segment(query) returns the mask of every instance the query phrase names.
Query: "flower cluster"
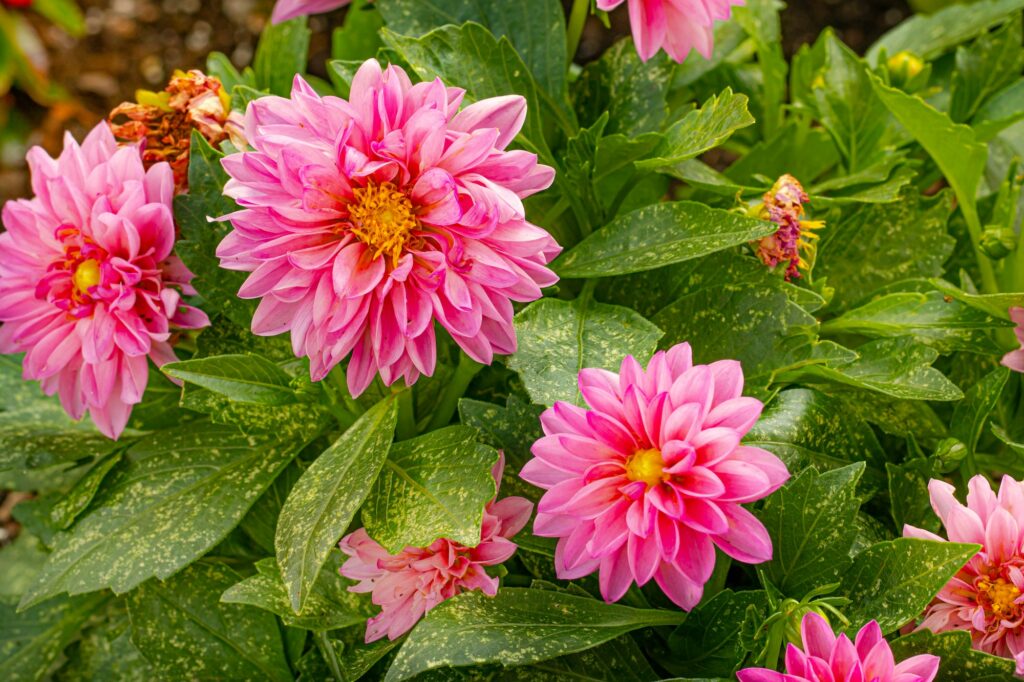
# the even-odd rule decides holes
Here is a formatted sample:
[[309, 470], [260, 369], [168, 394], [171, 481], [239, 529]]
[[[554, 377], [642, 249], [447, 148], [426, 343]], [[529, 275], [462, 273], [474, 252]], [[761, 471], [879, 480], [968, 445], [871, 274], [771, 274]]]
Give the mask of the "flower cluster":
[[801, 622], [802, 649], [792, 644], [788, 645], [785, 660], [786, 673], [760, 668], [747, 668], [736, 673], [740, 682], [857, 682], [932, 682], [938, 673], [940, 657], [928, 654], [917, 655], [896, 664], [890, 645], [884, 638], [877, 622], [872, 620], [859, 630], [853, 642], [844, 634], [835, 635], [827, 621], [817, 613], [808, 612]]
[[245, 145], [240, 133], [241, 116], [231, 111], [229, 95], [217, 78], [208, 76], [197, 70], [186, 72], [176, 71], [165, 90], [159, 93], [140, 90], [137, 94], [138, 102], [124, 102], [111, 112], [108, 119], [116, 137], [124, 142], [142, 142], [142, 157], [147, 168], [159, 162], [169, 162], [174, 174], [175, 186], [178, 192], [187, 191], [189, 154], [192, 131], [196, 130], [215, 147], [228, 138], [237, 146]]
[[[499, 564], [509, 559], [517, 548], [510, 539], [526, 525], [532, 513], [533, 504], [522, 497], [507, 497], [499, 500], [495, 497], [484, 509], [479, 545], [471, 548], [442, 537], [427, 547], [408, 547], [392, 556], [361, 528], [342, 539], [339, 547], [350, 557], [340, 569], [341, 575], [360, 582], [351, 591], [372, 593], [372, 603], [381, 607], [381, 612], [368, 621], [365, 637], [367, 643], [386, 636], [393, 641], [413, 627], [424, 614], [443, 601], [467, 590], [478, 590], [493, 597], [497, 592], [498, 580], [486, 573], [485, 567]], [[503, 454], [492, 471], [495, 484], [499, 486], [505, 461]]]
[[653, 578], [668, 597], [682, 608], [691, 610], [700, 600], [715, 563], [715, 546], [740, 562], [759, 563], [772, 558], [771, 541], [762, 523], [740, 505], [761, 499], [780, 487], [790, 476], [784, 464], [770, 452], [738, 443], [759, 417], [763, 406], [754, 398], [742, 397], [743, 375], [738, 361], [722, 361], [707, 365], [694, 365], [688, 343], [654, 355], [645, 371], [631, 355], [623, 361], [619, 374], [599, 369], [583, 369], [579, 375], [579, 389], [591, 410], [559, 401], [540, 416], [545, 435], [532, 448], [534, 457], [522, 470], [521, 477], [547, 491], [539, 502], [534, 534], [557, 539], [555, 569], [561, 579], [574, 579], [598, 571], [601, 594], [609, 602], [619, 600], [634, 581], [642, 586]]
[[403, 69], [367, 60], [354, 76], [351, 101], [318, 95], [301, 77], [296, 77], [291, 98], [268, 97], [252, 102], [245, 117], [245, 134], [256, 149], [224, 157], [223, 166], [231, 177], [224, 189], [242, 208], [227, 217], [235, 228], [217, 248], [222, 267], [251, 273], [238, 295], [261, 300], [252, 323], [253, 333], [270, 336], [290, 330], [294, 354], [309, 357], [312, 380], [319, 380], [351, 353], [347, 376], [350, 393], [360, 395], [378, 373], [387, 385], [403, 378], [408, 385], [435, 370], [435, 320], [472, 359], [489, 365], [495, 353], [510, 354], [516, 349], [512, 301], [532, 301], [558, 279], [546, 266], [561, 249], [546, 231], [526, 221], [522, 199], [551, 185], [554, 173], [530, 152], [505, 150], [524, 124], [527, 102], [518, 95], [484, 100], [458, 110], [465, 91], [444, 86], [439, 80], [413, 85]]
[[8, 202], [3, 209], [4, 232], [0, 241], [0, 353], [24, 352], [24, 378], [40, 381], [46, 394], [58, 393], [65, 410], [78, 420], [87, 410], [102, 433], [116, 439], [127, 424], [132, 405], [140, 402], [148, 380], [148, 357], [159, 366], [176, 358], [171, 346], [173, 329], [198, 329], [209, 323], [203, 312], [183, 304], [182, 294], [195, 294], [189, 285], [192, 275], [172, 253], [175, 237], [171, 202], [175, 187], [170, 166], [158, 162], [146, 170], [136, 145], [119, 147], [106, 123], [99, 124], [80, 146], [68, 135], [63, 152], [54, 160], [38, 147], [28, 153], [35, 198]]
[[[955, 487], [940, 480], [932, 480], [928, 486], [932, 507], [945, 528], [950, 542], [977, 543], [983, 547], [950, 581], [938, 594], [921, 619], [918, 628], [941, 632], [952, 630], [970, 631], [975, 649], [1016, 660], [1018, 675], [1024, 674], [1024, 484], [1008, 476], [1003, 476], [997, 496], [983, 475], [972, 477], [968, 485], [967, 504], [963, 505], [954, 497]], [[907, 525], [904, 529], [904, 536], [945, 542], [944, 538], [922, 529]]]
[[645, 62], [663, 48], [675, 61], [682, 63], [693, 49], [706, 58], [710, 58], [713, 50], [715, 20], [729, 20], [733, 6], [743, 5], [745, 0], [597, 0], [597, 8], [608, 12], [627, 1], [634, 43], [640, 56]]
[[787, 174], [780, 177], [763, 198], [763, 202], [753, 209], [757, 217], [776, 223], [779, 227], [775, 233], [760, 240], [756, 245], [756, 254], [769, 268], [782, 264], [786, 265], [785, 278], [789, 280], [800, 278], [800, 268], [807, 269], [808, 265], [801, 251], [813, 253], [814, 247], [813, 242], [818, 238], [814, 231], [824, 227], [824, 222], [804, 220], [804, 205], [810, 200], [800, 183], [792, 176]]

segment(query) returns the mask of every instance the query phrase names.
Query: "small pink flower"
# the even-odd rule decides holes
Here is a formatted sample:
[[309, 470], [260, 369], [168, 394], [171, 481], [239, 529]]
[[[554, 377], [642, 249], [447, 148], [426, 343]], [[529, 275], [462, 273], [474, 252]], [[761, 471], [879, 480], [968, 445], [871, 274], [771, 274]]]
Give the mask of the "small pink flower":
[[917, 655], [896, 664], [889, 644], [883, 637], [877, 621], [871, 621], [858, 632], [853, 643], [844, 633], [836, 637], [827, 621], [817, 613], [809, 612], [804, 617], [801, 624], [803, 650], [789, 643], [785, 658], [786, 674], [762, 668], [747, 668], [736, 673], [740, 682], [932, 682], [938, 673], [940, 657], [928, 654]]
[[188, 283], [193, 276], [172, 252], [175, 236], [171, 205], [175, 182], [168, 164], [159, 162], [146, 171], [137, 146], [119, 148], [106, 122], [99, 124], [80, 146], [68, 134], [62, 154], [53, 160], [38, 146], [28, 153], [35, 199], [10, 201], [3, 208], [4, 231], [0, 241], [0, 353], [25, 352], [24, 378], [40, 381], [47, 395], [58, 393], [65, 410], [77, 420], [88, 410], [100, 431], [115, 440], [125, 428], [133, 405], [140, 401], [148, 380], [148, 357], [158, 365], [177, 359], [171, 347], [172, 328], [195, 329], [208, 325], [206, 314], [182, 303], [182, 294], [195, 294]]
[[[946, 482], [934, 479], [928, 483], [932, 507], [946, 529], [949, 541], [980, 544], [982, 548], [945, 586], [925, 612], [917, 628], [940, 632], [959, 629], [970, 632], [975, 649], [1016, 660], [1018, 677], [1024, 675], [1024, 525], [1024, 484], [1004, 475], [996, 496], [985, 476], [977, 475], [968, 483], [967, 506], [962, 505], [954, 496], [955, 488]], [[924, 530], [907, 525], [903, 536], [946, 542], [944, 538]]]
[[1024, 373], [1024, 307], [1014, 307], [1009, 310], [1010, 318], [1016, 323], [1015, 334], [1022, 347], [1018, 350], [1012, 351], [1006, 354], [1002, 359], [1001, 364], [1015, 371]]
[[634, 41], [640, 57], [645, 61], [649, 59], [662, 48], [677, 62], [682, 63], [693, 48], [706, 58], [710, 58], [713, 47], [715, 20], [729, 20], [732, 6], [743, 5], [745, 0], [597, 0], [597, 8], [608, 12], [627, 1]]
[[277, 24], [296, 17], [329, 12], [335, 9], [348, 5], [352, 0], [278, 0], [272, 13], [272, 23]]
[[600, 369], [582, 369], [578, 387], [591, 410], [558, 401], [540, 416], [545, 435], [532, 446], [533, 458], [520, 473], [525, 480], [547, 490], [538, 505], [534, 534], [559, 538], [554, 565], [560, 579], [574, 579], [598, 571], [601, 594], [609, 603], [619, 600], [634, 581], [641, 586], [653, 578], [670, 599], [688, 611], [698, 603], [715, 564], [715, 546], [739, 561], [756, 564], [770, 559], [773, 549], [765, 527], [740, 504], [759, 500], [779, 488], [790, 476], [780, 459], [759, 448], [739, 445], [741, 438], [761, 416], [762, 402], [742, 395], [743, 375], [739, 362], [728, 360], [694, 366], [689, 345], [685, 343], [655, 354], [645, 371], [631, 355], [622, 362], [620, 374]]
[[[512, 556], [518, 546], [509, 540], [527, 524], [532, 511], [532, 503], [522, 497], [507, 497], [499, 501], [491, 500], [484, 510], [480, 544], [471, 548], [447, 539], [438, 539], [427, 548], [407, 547], [396, 555], [391, 555], [361, 528], [340, 541], [340, 549], [350, 557], [340, 569], [341, 574], [360, 583], [348, 589], [353, 592], [372, 592], [372, 602], [381, 607], [381, 612], [368, 620], [365, 641], [369, 643], [386, 636], [393, 641], [413, 627], [425, 613], [449, 598], [468, 590], [479, 590], [492, 597], [498, 590], [498, 579], [487, 574], [484, 567], [501, 564]], [[496, 484], [500, 484], [504, 461], [503, 454], [492, 471]]]
[[222, 162], [231, 178], [224, 189], [242, 208], [228, 216], [234, 227], [216, 250], [223, 267], [252, 273], [238, 293], [243, 298], [261, 298], [251, 328], [258, 335], [275, 335], [290, 330], [294, 354], [310, 357], [311, 378], [319, 380], [351, 353], [346, 377], [353, 396], [362, 393], [378, 373], [387, 385], [403, 378], [408, 385], [435, 370], [435, 320], [472, 359], [490, 365], [495, 353], [510, 354], [516, 350], [512, 301], [532, 301], [558, 279], [546, 266], [561, 249], [546, 231], [526, 221], [521, 199], [549, 186], [555, 173], [529, 152], [505, 150], [525, 121], [526, 101], [517, 95], [483, 100], [458, 110], [465, 91], [446, 87], [438, 80], [413, 85], [403, 69], [369, 60], [356, 72], [350, 101], [317, 95], [301, 77], [296, 77], [291, 98], [265, 97], [249, 105], [244, 134], [256, 150], [229, 155]]

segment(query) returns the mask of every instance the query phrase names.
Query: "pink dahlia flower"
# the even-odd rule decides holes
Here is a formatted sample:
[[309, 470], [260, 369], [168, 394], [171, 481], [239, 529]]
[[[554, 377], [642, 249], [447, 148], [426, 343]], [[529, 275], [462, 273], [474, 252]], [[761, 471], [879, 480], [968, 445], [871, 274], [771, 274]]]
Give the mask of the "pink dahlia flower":
[[24, 378], [40, 381], [48, 396], [58, 392], [65, 410], [77, 420], [88, 410], [101, 433], [116, 439], [126, 426], [132, 406], [140, 401], [148, 379], [148, 357], [159, 366], [176, 358], [171, 346], [172, 327], [194, 330], [209, 324], [204, 313], [182, 303], [182, 294], [195, 294], [188, 284], [193, 276], [172, 253], [175, 236], [171, 203], [174, 192], [173, 173], [167, 163], [159, 163], [146, 170], [136, 145], [119, 148], [106, 122], [93, 129], [80, 147], [68, 134], [61, 156], [53, 160], [39, 147], [31, 149], [27, 158], [32, 174], [33, 199], [7, 202], [2, 217], [6, 231], [0, 239], [0, 353], [25, 352]]
[[356, 72], [350, 101], [318, 95], [298, 76], [290, 99], [268, 97], [252, 102], [246, 115], [245, 136], [256, 150], [230, 155], [222, 163], [231, 177], [224, 190], [242, 209], [228, 216], [235, 228], [217, 248], [223, 268], [252, 272], [238, 296], [262, 299], [251, 326], [255, 334], [272, 335], [290, 330], [295, 355], [310, 357], [311, 378], [318, 381], [351, 352], [347, 378], [353, 396], [362, 393], [378, 372], [387, 385], [402, 377], [408, 385], [436, 368], [434, 321], [438, 322], [472, 359], [490, 365], [494, 354], [515, 352], [512, 301], [532, 301], [558, 279], [546, 266], [561, 249], [546, 231], [526, 221], [521, 199], [551, 185], [554, 172], [526, 151], [505, 151], [524, 123], [526, 100], [515, 95], [479, 101], [458, 111], [464, 92], [435, 81], [413, 85], [403, 70], [392, 65], [384, 71], [371, 59]]
[[[468, 547], [445, 538], [438, 539], [428, 547], [407, 547], [396, 555], [391, 555], [361, 528], [340, 541], [340, 549], [350, 557], [340, 569], [341, 574], [360, 583], [348, 589], [353, 592], [372, 592], [372, 602], [381, 607], [381, 612], [368, 620], [365, 641], [369, 643], [386, 636], [393, 641], [413, 627], [424, 614], [443, 601], [468, 590], [479, 590], [492, 597], [498, 591], [498, 579], [487, 574], [484, 567], [501, 564], [512, 556], [518, 546], [509, 540], [527, 524], [532, 511], [532, 503], [522, 497], [509, 497], [487, 503], [483, 515], [480, 542], [476, 547]], [[503, 455], [492, 471], [496, 484], [500, 484], [504, 461]]]
[[[939, 593], [925, 612], [917, 628], [934, 631], [963, 630], [970, 632], [975, 649], [1016, 660], [1018, 675], [1024, 675], [1024, 516], [1024, 484], [1004, 475], [996, 496], [985, 476], [977, 475], [969, 481], [966, 507], [954, 497], [954, 487], [940, 480], [930, 480], [929, 489], [932, 506], [945, 528], [950, 542], [978, 543], [983, 547], [950, 581]], [[904, 536], [939, 541], [944, 539], [932, 533], [909, 525], [904, 527]]]
[[871, 621], [860, 630], [853, 643], [844, 633], [836, 637], [827, 621], [817, 613], [809, 612], [804, 617], [801, 624], [803, 650], [789, 643], [785, 657], [786, 673], [760, 668], [750, 668], [738, 671], [737, 676], [741, 682], [932, 682], [938, 673], [940, 657], [928, 654], [916, 655], [896, 664], [889, 644], [883, 637], [877, 621]]
[[277, 24], [301, 16], [323, 13], [348, 5], [352, 0], [278, 0], [274, 8], [272, 16], [272, 23]]
[[1024, 373], [1024, 307], [1012, 307], [1009, 312], [1011, 318], [1016, 324], [1015, 334], [1022, 347], [1018, 350], [1012, 351], [1006, 354], [1002, 359], [1001, 364], [1015, 371]]
[[687, 611], [696, 606], [715, 565], [715, 545], [740, 562], [759, 563], [772, 558], [771, 541], [764, 526], [740, 504], [759, 500], [779, 488], [790, 476], [784, 464], [774, 454], [738, 443], [759, 417], [764, 405], [754, 398], [742, 397], [743, 375], [739, 362], [729, 360], [693, 366], [690, 346], [685, 343], [655, 354], [645, 371], [631, 355], [623, 360], [619, 374], [600, 369], [583, 369], [579, 375], [579, 389], [591, 410], [558, 401], [540, 416], [545, 435], [532, 446], [534, 457], [522, 470], [521, 477], [547, 491], [539, 502], [534, 534], [559, 538], [555, 559], [556, 572], [561, 579], [575, 579], [598, 570], [601, 593], [608, 603], [619, 600], [634, 581], [641, 586], [653, 578], [670, 599]]
[[597, 0], [597, 8], [608, 12], [627, 1], [633, 37], [639, 55], [645, 62], [662, 48], [677, 62], [682, 63], [693, 48], [706, 58], [710, 58], [713, 46], [715, 20], [729, 20], [732, 6], [743, 5], [745, 0]]

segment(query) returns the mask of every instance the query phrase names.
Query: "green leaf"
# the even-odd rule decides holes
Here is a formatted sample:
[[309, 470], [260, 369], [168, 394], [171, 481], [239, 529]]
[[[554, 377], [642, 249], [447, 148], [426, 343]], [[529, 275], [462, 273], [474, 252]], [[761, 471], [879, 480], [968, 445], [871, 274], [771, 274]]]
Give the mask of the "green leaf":
[[935, 682], [961, 682], [968, 679], [974, 682], [998, 682], [1013, 679], [1015, 664], [1012, 659], [997, 656], [973, 649], [971, 633], [966, 631], [949, 631], [936, 634], [926, 628], [891, 641], [891, 647], [894, 657], [897, 661], [921, 654], [929, 654], [941, 657], [941, 662]]
[[577, 384], [577, 375], [582, 368], [602, 368], [617, 371], [624, 357], [631, 354], [644, 364], [655, 351], [658, 340], [664, 332], [632, 310], [596, 302], [589, 298], [578, 298], [571, 302], [547, 298], [535, 302], [516, 315], [515, 322], [519, 348], [508, 360], [509, 367], [519, 373], [533, 402], [549, 406], [559, 400], [582, 405]]
[[407, 546], [428, 547], [438, 538], [446, 538], [472, 548], [479, 544], [483, 510], [487, 502], [495, 497], [496, 489], [491, 470], [499, 458], [494, 449], [476, 442], [476, 431], [465, 426], [451, 426], [394, 445], [362, 509], [362, 521], [367, 533], [390, 553], [395, 554]]
[[378, 33], [383, 24], [383, 18], [378, 7], [367, 0], [356, 0], [350, 6], [343, 25], [334, 29], [332, 36], [331, 59], [338, 60], [360, 61], [375, 57], [382, 44]]
[[998, 403], [1010, 376], [1010, 370], [1001, 366], [990, 373], [968, 390], [963, 400], [956, 405], [950, 424], [951, 434], [966, 445], [969, 453], [975, 453], [978, 443], [990, 414]]
[[565, 106], [568, 58], [566, 51], [564, 12], [558, 0], [521, 0], [517, 2], [490, 2], [482, 3], [477, 0], [446, 0], [442, 3], [431, 0], [378, 0], [379, 8], [391, 30], [410, 36], [422, 35], [439, 26], [446, 24], [461, 24], [471, 20], [489, 29], [494, 36], [507, 36], [541, 88], [560, 106]]
[[253, 62], [256, 79], [256, 88], [266, 90], [273, 94], [285, 97], [290, 95], [295, 74], [305, 74], [309, 49], [311, 32], [307, 27], [307, 21], [304, 16], [274, 25], [269, 25], [262, 33]]
[[129, 682], [150, 682], [156, 678], [156, 673], [131, 641], [131, 632], [129, 618], [119, 603], [117, 610], [109, 607], [104, 615], [106, 619], [84, 631], [78, 644], [67, 652], [68, 662], [60, 671], [59, 680], [63, 682], [87, 682], [106, 681]]
[[[23, 468], [39, 469], [77, 460], [85, 460], [108, 453], [115, 447], [115, 443], [92, 429], [90, 424], [77, 425], [62, 415], [47, 414], [50, 410], [44, 406], [42, 415], [35, 407], [4, 413], [0, 418], [0, 469]], [[34, 421], [40, 416], [46, 421]]]
[[59, 500], [55, 503], [51, 511], [51, 519], [60, 529], [67, 529], [74, 521], [88, 506], [95, 496], [108, 473], [122, 460], [123, 450], [119, 450], [97, 461], [83, 477], [79, 479], [71, 489]]
[[775, 224], [721, 209], [712, 208], [700, 203], [684, 201], [654, 204], [621, 216], [588, 237], [556, 261], [553, 268], [564, 278], [604, 277], [649, 270], [700, 257], [773, 234], [779, 228]]
[[213, 149], [197, 131], [193, 131], [189, 164], [189, 192], [175, 197], [174, 216], [182, 237], [175, 244], [176, 252], [196, 276], [191, 284], [203, 295], [203, 308], [210, 316], [221, 312], [239, 327], [248, 329], [256, 303], [237, 298], [237, 293], [246, 277], [245, 273], [222, 269], [216, 254], [216, 247], [232, 229], [230, 222], [209, 222], [208, 217], [217, 218], [237, 210], [234, 200], [223, 195], [222, 190], [228, 176], [219, 163], [223, 154]]
[[84, 35], [86, 29], [83, 14], [74, 0], [34, 0], [31, 4], [32, 9], [50, 21], [59, 26], [73, 36], [79, 36]]
[[641, 61], [631, 40], [625, 39], [617, 42], [605, 51], [598, 60], [592, 62], [585, 67], [574, 89], [577, 112], [583, 126], [590, 127], [604, 111], [609, 113], [606, 135], [622, 134], [630, 138], [660, 131], [668, 116], [667, 97], [676, 65], [661, 51], [646, 62]]
[[15, 603], [34, 581], [47, 556], [47, 552], [41, 541], [30, 533], [28, 529], [22, 528], [17, 537], [0, 551], [0, 574], [5, 578], [0, 583], [0, 603]]
[[986, 354], [997, 354], [1001, 348], [986, 330], [1011, 326], [1010, 322], [992, 316], [958, 301], [947, 301], [942, 293], [934, 291], [926, 293], [905, 292], [885, 295], [823, 324], [821, 332], [835, 334], [857, 334], [872, 338], [888, 338], [909, 336], [944, 353], [958, 350]]
[[698, 605], [672, 634], [669, 640], [669, 645], [675, 657], [685, 660], [685, 674], [712, 677], [730, 677], [744, 660], [747, 652], [740, 642], [740, 630], [751, 606], [762, 612], [768, 604], [764, 591], [752, 591], [736, 592], [726, 589], [709, 600]]
[[944, 113], [939, 111], [917, 96], [907, 94], [882, 82], [876, 75], [870, 74], [871, 83], [880, 100], [896, 118], [926, 150], [943, 173], [955, 192], [969, 229], [980, 234], [981, 227], [977, 212], [976, 195], [978, 185], [984, 173], [988, 154], [986, 146], [977, 141], [974, 131], [969, 127], [955, 123]]
[[541, 98], [536, 82], [511, 43], [507, 38], [496, 39], [485, 27], [475, 23], [467, 23], [461, 26], [448, 26], [434, 30], [420, 37], [398, 34], [386, 28], [382, 32], [385, 44], [405, 59], [422, 80], [430, 80], [439, 77], [447, 83], [456, 83], [465, 88], [472, 99], [476, 100], [512, 94], [523, 95], [528, 101], [526, 120], [517, 141], [538, 155], [544, 163], [555, 164], [545, 137], [546, 121], [557, 122], [567, 134], [574, 134], [576, 126], [562, 109]]
[[997, 93], [982, 105], [975, 115], [971, 123], [979, 142], [989, 142], [1005, 129], [1024, 118], [1024, 79], [1021, 79]]
[[233, 585], [222, 594], [220, 601], [226, 603], [251, 605], [275, 614], [288, 626], [317, 631], [332, 630], [365, 623], [366, 618], [370, 615], [367, 611], [368, 601], [346, 590], [352, 583], [339, 575], [338, 570], [346, 558], [338, 549], [332, 549], [300, 613], [296, 614], [293, 610], [275, 558], [266, 558], [255, 563], [257, 573]]
[[109, 588], [120, 595], [151, 577], [167, 578], [208, 551], [230, 533], [256, 499], [302, 447], [304, 436], [288, 432], [272, 437], [246, 437], [233, 428], [206, 424], [187, 424], [176, 430], [159, 432], [136, 443], [127, 452], [124, 459], [105, 480], [91, 507], [69, 531], [58, 534], [53, 551], [35, 583], [22, 599], [23, 609], [62, 592], [76, 594]]
[[291, 463], [274, 481], [272, 485], [260, 497], [239, 524], [239, 528], [247, 535], [266, 553], [271, 555], [275, 553], [274, 539], [280, 511], [291, 489], [300, 477], [305, 468], [297, 459]]
[[908, 51], [926, 60], [931, 60], [958, 45], [1002, 22], [1024, 7], [1024, 0], [984, 0], [967, 4], [954, 4], [934, 14], [918, 14], [901, 23], [880, 38], [868, 51], [867, 58], [872, 64], [877, 63], [883, 49], [890, 57], [902, 51]]
[[956, 52], [956, 66], [951, 85], [950, 118], [956, 122], [964, 122], [970, 119], [983, 103], [995, 93], [1019, 79], [1024, 63], [1024, 50], [1021, 45], [1023, 39], [1021, 15], [1018, 13], [1000, 29], [992, 33], [982, 34], [971, 47], [961, 46]]
[[664, 143], [655, 153], [655, 158], [638, 162], [637, 167], [643, 169], [658, 169], [672, 166], [695, 157], [722, 144], [738, 130], [754, 124], [754, 120], [747, 108], [748, 98], [741, 94], [734, 94], [729, 87], [708, 99], [700, 109], [695, 109], [665, 131]]
[[864, 460], [879, 468], [886, 459], [885, 453], [870, 427], [857, 415], [850, 413], [839, 399], [811, 389], [795, 388], [780, 392], [766, 407], [761, 417], [744, 438], [744, 444], [760, 447], [770, 451], [780, 457], [791, 471], [796, 471], [813, 464], [820, 469], [833, 469]]
[[365, 413], [323, 453], [307, 469], [292, 489], [280, 513], [275, 538], [277, 559], [293, 610], [297, 613], [301, 611], [331, 550], [337, 543], [367, 496], [388, 455], [397, 419], [397, 403], [391, 398], [382, 401]]
[[877, 620], [884, 634], [889, 634], [923, 612], [935, 595], [964, 565], [979, 550], [981, 546], [908, 538], [899, 538], [873, 545], [856, 556], [850, 569], [843, 577], [843, 594], [852, 601], [843, 611], [850, 621], [846, 631], [855, 632], [870, 620]]
[[1009, 320], [1008, 312], [1009, 308], [1017, 306], [1024, 306], [1024, 292], [1013, 293], [981, 294], [968, 293], [944, 280], [938, 279], [932, 279], [928, 282], [943, 294], [994, 316]]
[[760, 569], [778, 590], [787, 596], [799, 600], [812, 590], [836, 582], [851, 563], [849, 553], [857, 532], [855, 521], [860, 504], [856, 488], [865, 468], [862, 462], [819, 474], [813, 469], [807, 469], [778, 492], [768, 497], [758, 515], [771, 536], [774, 551], [773, 558]]
[[276, 364], [261, 356], [252, 354], [230, 354], [176, 362], [164, 365], [161, 370], [170, 376], [202, 387], [225, 396], [234, 401], [275, 406], [293, 404], [299, 400], [291, 385], [292, 377]]
[[816, 278], [825, 278], [835, 291], [829, 310], [842, 311], [861, 301], [883, 286], [914, 277], [937, 277], [943, 275], [943, 264], [953, 251], [955, 240], [948, 234], [947, 224], [952, 205], [948, 191], [933, 198], [921, 198], [914, 189], [907, 188], [896, 203], [863, 205], [843, 213], [838, 221], [830, 221], [827, 229], [822, 231], [814, 272]]
[[199, 562], [166, 582], [149, 581], [128, 596], [127, 601], [132, 627], [132, 641], [164, 679], [214, 679], [291, 681], [293, 677], [287, 662], [280, 631], [274, 615], [253, 607], [220, 603], [220, 595], [241, 578], [234, 571], [222, 564]]
[[783, 376], [782, 380], [798, 378], [806, 382], [829, 381], [879, 392], [899, 399], [947, 401], [959, 400], [964, 394], [938, 370], [930, 366], [938, 356], [937, 351], [905, 338], [881, 339], [867, 343], [857, 349], [857, 358], [851, 362], [832, 366], [810, 365]]
[[436, 606], [411, 633], [392, 664], [385, 678], [388, 682], [401, 682], [423, 672], [440, 668], [496, 663], [506, 666], [526, 665], [585, 650], [636, 629], [660, 625], [678, 624], [685, 616], [679, 612], [631, 608], [555, 591], [504, 587], [494, 598], [478, 592], [465, 593]]
[[18, 613], [13, 604], [0, 601], [0, 665], [0, 677], [9, 680], [43, 680], [66, 646], [79, 637], [85, 624], [109, 597], [103, 594], [93, 594], [85, 596], [69, 598], [63, 597]]

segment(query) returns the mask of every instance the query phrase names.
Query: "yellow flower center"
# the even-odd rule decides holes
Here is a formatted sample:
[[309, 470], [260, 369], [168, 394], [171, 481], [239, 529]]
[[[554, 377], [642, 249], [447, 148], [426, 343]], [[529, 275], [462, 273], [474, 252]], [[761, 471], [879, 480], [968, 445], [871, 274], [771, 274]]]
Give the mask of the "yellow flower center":
[[628, 457], [626, 464], [626, 473], [630, 480], [643, 482], [650, 486], [658, 485], [663, 479], [663, 459], [660, 451], [656, 449], [639, 450]]
[[378, 184], [371, 182], [367, 187], [354, 189], [355, 200], [349, 207], [352, 226], [351, 232], [374, 251], [374, 258], [383, 255], [390, 256], [393, 266], [397, 266], [403, 249], [412, 233], [419, 225], [412, 203], [408, 197], [391, 183]]
[[1002, 578], [991, 580], [982, 579], [978, 581], [977, 586], [983, 605], [986, 601], [994, 616], [1005, 619], [1012, 619], [1018, 615], [1020, 606], [1014, 602], [1020, 596], [1021, 592], [1017, 587]]
[[82, 262], [78, 265], [72, 277], [73, 284], [77, 293], [82, 295], [87, 294], [90, 288], [98, 285], [101, 280], [101, 273], [99, 261], [93, 259], [89, 259]]

